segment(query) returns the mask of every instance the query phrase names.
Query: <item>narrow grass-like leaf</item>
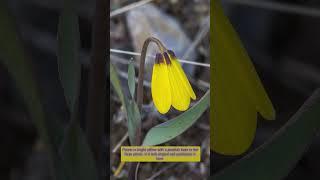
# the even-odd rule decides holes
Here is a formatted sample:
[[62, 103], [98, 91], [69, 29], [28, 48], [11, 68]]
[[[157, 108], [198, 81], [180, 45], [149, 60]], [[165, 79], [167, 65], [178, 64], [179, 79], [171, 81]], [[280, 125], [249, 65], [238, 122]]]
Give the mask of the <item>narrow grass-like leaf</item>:
[[65, 166], [60, 157], [58, 153], [54, 137], [62, 135], [57, 131], [50, 126], [46, 120], [46, 115], [44, 111], [41, 100], [38, 85], [36, 82], [32, 67], [31, 62], [27, 57], [14, 24], [14, 19], [10, 15], [8, 10], [5, 1], [0, 1], [0, 61], [7, 69], [12, 78], [23, 97], [26, 104], [27, 109], [35, 125], [40, 136], [45, 143], [48, 149], [49, 153], [50, 160], [52, 160], [54, 169], [53, 178], [61, 180], [66, 180], [70, 179], [65, 168]]
[[72, 180], [98, 180], [97, 171], [94, 160], [93, 159], [93, 155], [86, 140], [86, 138], [77, 121], [73, 119], [67, 132], [66, 137], [62, 151], [64, 161], [66, 166], [70, 172], [72, 176]]
[[58, 35], [58, 50], [58, 63], [60, 79], [63, 87], [66, 100], [71, 113], [72, 118], [69, 127], [66, 132], [64, 143], [62, 149], [62, 154], [64, 162], [68, 170], [72, 180], [98, 180], [96, 165], [93, 156], [86, 139], [78, 123], [78, 101], [81, 72], [81, 66], [79, 60], [79, 47], [80, 39], [78, 17], [75, 11], [75, 2], [72, 0], [64, 0], [64, 7], [59, 20]]
[[139, 129], [141, 122], [141, 117], [137, 104], [136, 105], [135, 101], [131, 100], [128, 105], [127, 109], [128, 125], [128, 133], [130, 141], [131, 144], [135, 144], [134, 141], [136, 138], [136, 131], [138, 127]]
[[128, 67], [128, 85], [129, 89], [132, 99], [134, 99], [135, 89], [135, 74], [134, 63], [131, 59]]
[[58, 63], [60, 79], [64, 92], [67, 104], [71, 112], [74, 108], [75, 101], [78, 97], [81, 67], [79, 60], [79, 47], [80, 39], [79, 28], [78, 17], [71, 6], [66, 3], [65, 2], [65, 6], [60, 16], [58, 28]]
[[136, 103], [132, 100], [130, 100], [125, 96], [124, 96], [123, 92], [117, 72], [116, 67], [114, 67], [114, 65], [110, 63], [110, 80], [115, 90], [115, 91], [119, 97], [125, 110], [127, 117], [128, 132], [129, 138], [131, 144], [135, 144], [134, 143], [136, 128], [139, 127], [139, 123], [141, 123], [141, 116]]
[[127, 108], [128, 101], [126, 97], [124, 96], [123, 91], [121, 86], [120, 81], [118, 76], [116, 67], [111, 63], [110, 64], [110, 81], [112, 85], [113, 86], [115, 91], [120, 99], [121, 102], [125, 109]]
[[181, 134], [194, 124], [210, 105], [210, 90], [208, 90], [204, 96], [192, 107], [188, 110], [177, 117], [173, 119], [158, 125], [150, 129], [147, 134], [143, 142], [143, 145], [146, 146], [156, 145], [164, 143], [176, 137]]
[[254, 151], [212, 177], [210, 179], [219, 180], [232, 180], [236, 179], [255, 180], [280, 180], [285, 178], [299, 160], [312, 141], [320, 127], [320, 123], [319, 119], [320, 115], [320, 89], [318, 89], [304, 104], [299, 110], [280, 130], [275, 133], [275, 135], [264, 144]]

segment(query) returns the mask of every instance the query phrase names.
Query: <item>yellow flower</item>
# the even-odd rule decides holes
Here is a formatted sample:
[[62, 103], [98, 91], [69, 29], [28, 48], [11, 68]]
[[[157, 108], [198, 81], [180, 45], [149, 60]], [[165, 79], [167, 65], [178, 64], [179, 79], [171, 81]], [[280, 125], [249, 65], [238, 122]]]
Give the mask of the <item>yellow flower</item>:
[[167, 113], [172, 105], [176, 110], [183, 111], [187, 110], [190, 104], [190, 97], [194, 100], [197, 98], [181, 66], [173, 52], [174, 51], [168, 50], [162, 54], [158, 53], [156, 56], [155, 61], [153, 68], [151, 84], [151, 90], [152, 96], [155, 106], [159, 112], [163, 114]]
[[224, 14], [220, 0], [213, 0], [211, 4], [212, 9], [211, 13], [211, 22], [212, 28], [210, 29], [211, 37], [212, 62], [212, 68], [211, 73], [213, 89], [211, 98], [212, 108], [210, 116], [210, 142], [211, 149], [218, 153], [225, 155], [239, 155], [247, 151], [251, 145], [254, 139], [257, 126], [257, 114], [259, 113], [265, 120], [275, 120], [276, 113], [272, 103], [249, 57], [232, 25]]

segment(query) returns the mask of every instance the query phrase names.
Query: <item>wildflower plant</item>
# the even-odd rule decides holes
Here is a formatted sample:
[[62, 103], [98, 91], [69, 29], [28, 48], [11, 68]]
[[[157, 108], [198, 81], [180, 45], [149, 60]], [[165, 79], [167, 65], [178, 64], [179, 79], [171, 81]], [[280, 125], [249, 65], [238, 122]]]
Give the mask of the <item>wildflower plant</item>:
[[[137, 98], [136, 103], [133, 99], [135, 86], [134, 80], [133, 63], [131, 62], [128, 69], [128, 84], [131, 96], [127, 97], [123, 94], [119, 79], [118, 80], [116, 67], [111, 64], [110, 67], [110, 79], [113, 86], [124, 106], [127, 116], [129, 137], [131, 145], [140, 145], [149, 146], [161, 144], [173, 139], [184, 132], [196, 122], [209, 106], [209, 99], [210, 95], [209, 90], [189, 109], [191, 99], [196, 100], [196, 96], [177, 58], [172, 50], [167, 50], [160, 40], [150, 36], [145, 42], [142, 49], [139, 69], [137, 93]], [[151, 42], [155, 43], [159, 50], [155, 57], [151, 81], [151, 89], [152, 99], [156, 108], [160, 113], [164, 114], [168, 112], [171, 106], [180, 111], [186, 111], [176, 117], [149, 129], [142, 142], [141, 119], [143, 96], [144, 67], [146, 54], [148, 46]], [[129, 177], [134, 176], [129, 171]], [[119, 167], [123, 166], [122, 162]], [[133, 169], [131, 172], [135, 172]]]
[[[182, 68], [172, 50], [167, 50], [159, 40], [153, 37], [150, 37], [145, 41], [141, 55], [137, 91], [137, 102], [133, 102], [133, 99], [130, 99], [123, 94], [117, 74], [116, 68], [111, 64], [110, 68], [111, 82], [113, 86], [124, 105], [128, 120], [128, 129], [130, 133], [131, 124], [134, 125], [136, 131], [140, 125], [136, 125], [137, 123], [130, 123], [131, 115], [128, 109], [135, 109], [137, 115], [141, 113], [143, 91], [144, 65], [148, 43], [153, 42], [157, 44], [160, 51], [156, 56], [152, 74], [151, 87], [151, 92], [156, 109], [161, 113], [167, 113], [171, 106], [181, 111], [185, 111], [180, 115], [173, 119], [158, 125], [150, 129], [143, 141], [142, 145], [155, 145], [167, 142], [182, 133], [190, 127], [201, 115], [209, 106], [209, 91], [192, 107], [188, 110], [191, 98], [196, 99], [196, 96]], [[129, 89], [135, 89], [135, 83], [129, 82], [134, 80], [134, 73], [129, 73], [128, 81]], [[131, 144], [142, 144], [135, 143], [136, 135], [141, 133], [137, 132], [128, 134], [132, 136], [130, 139]], [[129, 70], [133, 68], [133, 63], [129, 63]], [[138, 108], [131, 108], [128, 102], [129, 102]], [[132, 120], [139, 124], [142, 120]], [[182, 103], [175, 102], [179, 100], [184, 102]], [[135, 92], [134, 90], [130, 90], [130, 92]], [[134, 97], [133, 93], [130, 97]], [[177, 87], [178, 84], [181, 87]], [[178, 122], [179, 126], [176, 126]]]

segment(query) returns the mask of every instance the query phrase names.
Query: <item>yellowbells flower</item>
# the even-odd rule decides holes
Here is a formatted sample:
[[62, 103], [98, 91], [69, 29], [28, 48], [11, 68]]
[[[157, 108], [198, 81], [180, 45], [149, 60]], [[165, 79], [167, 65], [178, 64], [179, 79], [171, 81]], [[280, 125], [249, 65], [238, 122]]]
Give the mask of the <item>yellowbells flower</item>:
[[219, 0], [213, 0], [211, 3], [211, 23], [212, 27], [210, 31], [212, 55], [212, 66], [211, 75], [213, 83], [213, 87], [211, 99], [213, 110], [211, 110], [210, 134], [210, 146], [212, 150], [218, 153], [226, 155], [239, 155], [245, 152], [250, 146], [255, 136], [257, 121], [257, 113], [260, 113], [264, 119], [271, 120], [275, 119], [275, 110], [268, 96], [248, 55], [242, 45], [230, 22], [224, 14]]
[[172, 105], [176, 110], [183, 111], [187, 110], [190, 104], [190, 97], [194, 100], [197, 98], [182, 68], [175, 55], [172, 50], [168, 50], [162, 54], [156, 54], [155, 62], [153, 68], [151, 83], [151, 90], [152, 96], [155, 106], [159, 112], [163, 114], [167, 113]]

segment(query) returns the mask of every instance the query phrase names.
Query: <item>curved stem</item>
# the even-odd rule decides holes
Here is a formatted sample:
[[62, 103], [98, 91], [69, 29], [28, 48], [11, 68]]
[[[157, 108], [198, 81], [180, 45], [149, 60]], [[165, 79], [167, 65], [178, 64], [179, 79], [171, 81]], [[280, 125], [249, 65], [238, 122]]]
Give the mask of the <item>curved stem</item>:
[[[140, 111], [141, 112], [142, 111], [143, 95], [143, 89], [144, 71], [145, 61], [148, 47], [150, 42], [154, 42], [158, 47], [161, 52], [162, 53], [163, 53], [167, 50], [163, 44], [162, 45], [161, 41], [156, 38], [152, 37], [148, 37], [150, 38], [146, 39], [143, 45], [141, 55], [140, 62], [138, 79], [137, 96], [137, 104]], [[129, 170], [129, 174], [128, 176], [129, 180], [133, 180], [135, 179], [137, 180], [139, 163], [135, 162], [131, 163], [130, 162]], [[141, 143], [141, 123], [140, 123], [136, 130], [135, 135], [135, 141], [133, 145], [139, 146]]]
[[150, 42], [154, 42], [157, 45], [161, 52], [162, 53], [167, 50], [163, 44], [162, 45], [161, 41], [156, 38], [152, 37], [148, 37], [150, 38], [146, 39], [143, 45], [141, 54], [139, 70], [138, 82], [137, 93], [137, 104], [140, 111], [141, 111], [141, 107], [143, 102], [143, 88], [144, 70], [145, 60], [147, 52], [147, 49]]

